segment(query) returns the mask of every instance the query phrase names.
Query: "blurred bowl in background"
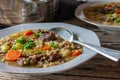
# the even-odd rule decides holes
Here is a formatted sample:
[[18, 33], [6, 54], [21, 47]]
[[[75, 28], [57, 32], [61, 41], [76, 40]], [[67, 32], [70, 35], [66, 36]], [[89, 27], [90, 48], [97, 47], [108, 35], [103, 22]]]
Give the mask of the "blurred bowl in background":
[[75, 16], [79, 19], [83, 21], [96, 26], [103, 31], [114, 33], [116, 33], [120, 34], [120, 26], [114, 25], [110, 25], [98, 23], [97, 21], [93, 21], [89, 19], [85, 16], [84, 12], [83, 12], [85, 8], [89, 7], [93, 5], [100, 4], [104, 4], [110, 2], [114, 2], [116, 1], [108, 0], [106, 1], [93, 1], [89, 2], [79, 5], [75, 11]]

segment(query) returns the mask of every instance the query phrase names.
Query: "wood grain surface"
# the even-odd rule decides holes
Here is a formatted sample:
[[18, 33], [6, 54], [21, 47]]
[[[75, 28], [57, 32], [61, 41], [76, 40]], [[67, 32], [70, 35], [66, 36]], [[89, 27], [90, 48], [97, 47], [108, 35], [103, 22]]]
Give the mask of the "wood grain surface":
[[[56, 73], [52, 74], [43, 76], [31, 76], [27, 75], [13, 74], [6, 73], [0, 72], [0, 80], [120, 80], [120, 62], [114, 62], [98, 54], [98, 55], [95, 56], [95, 57], [81, 65], [80, 65], [77, 67], [71, 70], [65, 71], [66, 72]], [[81, 27], [89, 29], [95, 32], [98, 36], [101, 42], [101, 45], [104, 47], [120, 50], [120, 35], [118, 34], [107, 33], [100, 30], [98, 28], [94, 26], [81, 21], [75, 18], [70, 20], [69, 20], [63, 22], [73, 24], [78, 26], [82, 26]]]

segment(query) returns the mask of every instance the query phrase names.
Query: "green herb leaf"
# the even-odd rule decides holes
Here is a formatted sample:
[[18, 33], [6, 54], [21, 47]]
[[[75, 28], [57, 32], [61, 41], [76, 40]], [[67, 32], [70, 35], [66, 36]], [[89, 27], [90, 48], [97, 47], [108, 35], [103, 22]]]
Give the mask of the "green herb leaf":
[[39, 37], [40, 35], [38, 33], [34, 33], [34, 36]]
[[42, 35], [41, 31], [40, 33], [34, 33], [34, 36], [38, 37]]
[[35, 44], [33, 40], [29, 40], [26, 42], [27, 43], [23, 45], [23, 49], [32, 49], [33, 48]]
[[37, 50], [37, 54], [41, 54], [43, 52], [41, 50]]
[[18, 39], [15, 41], [18, 43], [24, 44], [26, 40], [24, 39], [26, 38], [22, 37]]
[[50, 47], [55, 49], [58, 48], [58, 43], [56, 42], [52, 42], [54, 41], [50, 42]]
[[109, 14], [113, 14], [115, 11], [114, 10], [110, 10], [109, 13]]
[[115, 22], [120, 23], [120, 18], [117, 18], [115, 21]]

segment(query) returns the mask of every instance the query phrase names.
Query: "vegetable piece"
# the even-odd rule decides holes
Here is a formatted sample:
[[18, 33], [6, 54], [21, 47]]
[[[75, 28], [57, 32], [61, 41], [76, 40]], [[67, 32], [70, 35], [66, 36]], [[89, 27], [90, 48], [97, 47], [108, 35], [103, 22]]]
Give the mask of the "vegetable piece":
[[110, 10], [109, 13], [109, 14], [113, 14], [115, 11], [114, 10]]
[[114, 13], [119, 14], [120, 14], [120, 10], [118, 10]]
[[56, 42], [52, 42], [54, 41], [50, 42], [50, 47], [54, 49], [58, 48], [58, 43]]
[[34, 33], [35, 38], [36, 37], [39, 37], [39, 34], [38, 33]]
[[82, 52], [82, 50], [75, 50], [71, 56], [75, 57], [81, 54]]
[[42, 35], [41, 31], [40, 33], [34, 33], [34, 36], [37, 37], [41, 36]]
[[9, 50], [10, 48], [10, 46], [5, 44], [1, 46], [1, 50], [5, 52]]
[[17, 43], [12, 47], [16, 49], [21, 49], [22, 48], [22, 44], [21, 43]]
[[15, 41], [18, 43], [24, 44], [26, 41], [24, 37], [22, 37], [18, 39]]
[[41, 54], [43, 52], [41, 50], [37, 50], [37, 54]]
[[31, 30], [27, 30], [24, 32], [24, 36], [29, 36], [35, 33]]
[[28, 40], [26, 44], [23, 45], [23, 49], [32, 49], [33, 48], [35, 44], [33, 40]]
[[114, 19], [114, 17], [112, 16], [108, 16], [107, 18], [107, 22], [112, 22]]
[[119, 17], [119, 15], [115, 13], [111, 15], [115, 18]]
[[115, 22], [120, 23], [120, 18], [117, 18], [115, 21]]
[[49, 45], [46, 45], [41, 48], [39, 49], [42, 50], [50, 50], [51, 49]]
[[60, 54], [61, 54], [62, 57], [67, 57], [71, 55], [71, 51], [68, 49], [62, 49]]
[[21, 55], [21, 53], [17, 50], [9, 50], [6, 55], [6, 59], [10, 61], [14, 61], [18, 59]]

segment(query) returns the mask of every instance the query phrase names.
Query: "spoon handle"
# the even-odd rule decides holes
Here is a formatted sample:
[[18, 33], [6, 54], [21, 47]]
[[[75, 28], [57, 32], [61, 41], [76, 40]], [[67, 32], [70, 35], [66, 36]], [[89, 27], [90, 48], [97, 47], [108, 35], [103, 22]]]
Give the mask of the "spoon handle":
[[120, 57], [120, 51], [106, 48], [94, 45], [92, 45], [87, 43], [81, 42], [83, 41], [73, 40], [73, 42], [75, 42], [83, 46], [96, 52], [114, 61], [118, 61]]

